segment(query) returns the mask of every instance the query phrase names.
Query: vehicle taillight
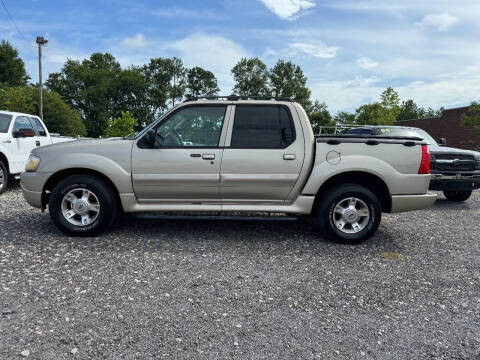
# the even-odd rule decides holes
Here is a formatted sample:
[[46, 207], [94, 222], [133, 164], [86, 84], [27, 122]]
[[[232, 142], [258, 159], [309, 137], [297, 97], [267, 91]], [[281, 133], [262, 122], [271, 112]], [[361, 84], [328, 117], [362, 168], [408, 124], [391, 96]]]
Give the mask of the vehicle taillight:
[[418, 172], [418, 174], [430, 174], [430, 155], [428, 151], [427, 145], [422, 145], [422, 159]]

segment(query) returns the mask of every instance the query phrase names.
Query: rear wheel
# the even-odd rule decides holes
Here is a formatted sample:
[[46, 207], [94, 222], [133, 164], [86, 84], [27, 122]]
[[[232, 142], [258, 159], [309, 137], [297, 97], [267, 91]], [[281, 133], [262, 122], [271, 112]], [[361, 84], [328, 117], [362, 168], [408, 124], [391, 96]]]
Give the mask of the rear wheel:
[[443, 191], [444, 194], [447, 199], [453, 201], [457, 202], [461, 202], [465, 201], [469, 199], [472, 193], [472, 190], [465, 190], [463, 191]]
[[55, 186], [50, 197], [49, 204], [49, 212], [52, 219], [59, 229], [68, 235], [77, 236], [93, 236], [109, 228], [115, 220], [118, 212], [117, 199], [113, 190], [110, 186], [101, 179], [90, 175], [73, 175], [63, 180]]
[[7, 169], [5, 165], [1, 160], [0, 162], [0, 194], [1, 194], [6, 190], [8, 185], [8, 181], [9, 175]]
[[362, 242], [372, 236], [377, 230], [381, 220], [381, 206], [377, 197], [368, 189], [362, 186], [354, 184], [342, 184], [332, 188], [319, 199], [320, 203], [317, 209], [317, 217], [319, 224], [326, 233], [329, 238], [336, 242], [348, 244], [357, 244]]

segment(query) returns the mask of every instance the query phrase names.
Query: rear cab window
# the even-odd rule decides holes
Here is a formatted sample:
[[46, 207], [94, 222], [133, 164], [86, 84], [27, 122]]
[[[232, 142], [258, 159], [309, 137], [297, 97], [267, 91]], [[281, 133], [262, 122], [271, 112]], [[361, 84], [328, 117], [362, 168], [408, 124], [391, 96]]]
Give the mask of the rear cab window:
[[295, 141], [295, 130], [289, 109], [285, 106], [281, 105], [236, 105], [231, 140], [231, 148], [247, 148], [270, 149], [282, 149], [287, 147]]

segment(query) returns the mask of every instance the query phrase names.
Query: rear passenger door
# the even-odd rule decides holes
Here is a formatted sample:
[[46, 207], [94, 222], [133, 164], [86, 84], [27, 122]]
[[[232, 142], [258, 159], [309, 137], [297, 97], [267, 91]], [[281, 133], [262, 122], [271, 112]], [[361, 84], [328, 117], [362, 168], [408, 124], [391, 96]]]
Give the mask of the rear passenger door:
[[220, 179], [220, 191], [222, 204], [255, 203], [280, 203], [285, 201], [297, 181], [302, 167], [304, 156], [304, 139], [301, 127], [295, 124], [289, 107], [285, 105], [236, 105], [234, 111], [233, 122], [229, 127], [221, 166]]
[[44, 127], [42, 123], [38, 118], [34, 117], [30, 117], [30, 119], [34, 126], [36, 131], [36, 145], [39, 146], [43, 146], [51, 144], [47, 135], [46, 129]]

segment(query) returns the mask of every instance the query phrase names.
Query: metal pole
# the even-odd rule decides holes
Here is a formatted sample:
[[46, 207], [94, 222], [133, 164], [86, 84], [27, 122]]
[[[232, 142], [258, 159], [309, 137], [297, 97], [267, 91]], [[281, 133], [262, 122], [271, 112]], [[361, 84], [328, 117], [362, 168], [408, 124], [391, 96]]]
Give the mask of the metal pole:
[[42, 80], [42, 61], [41, 63], [42, 56], [42, 52], [41, 48], [42, 44], [39, 43], [38, 46], [39, 66], [39, 113], [40, 117], [42, 120], [43, 122], [43, 105]]
[[41, 119], [43, 120], [43, 95], [42, 90], [43, 92], [42, 73], [42, 65], [41, 61], [42, 57], [42, 52], [41, 48], [42, 46], [47, 44], [48, 40], [44, 39], [43, 37], [37, 36], [36, 41], [38, 45], [38, 50], [39, 72], [39, 114]]

